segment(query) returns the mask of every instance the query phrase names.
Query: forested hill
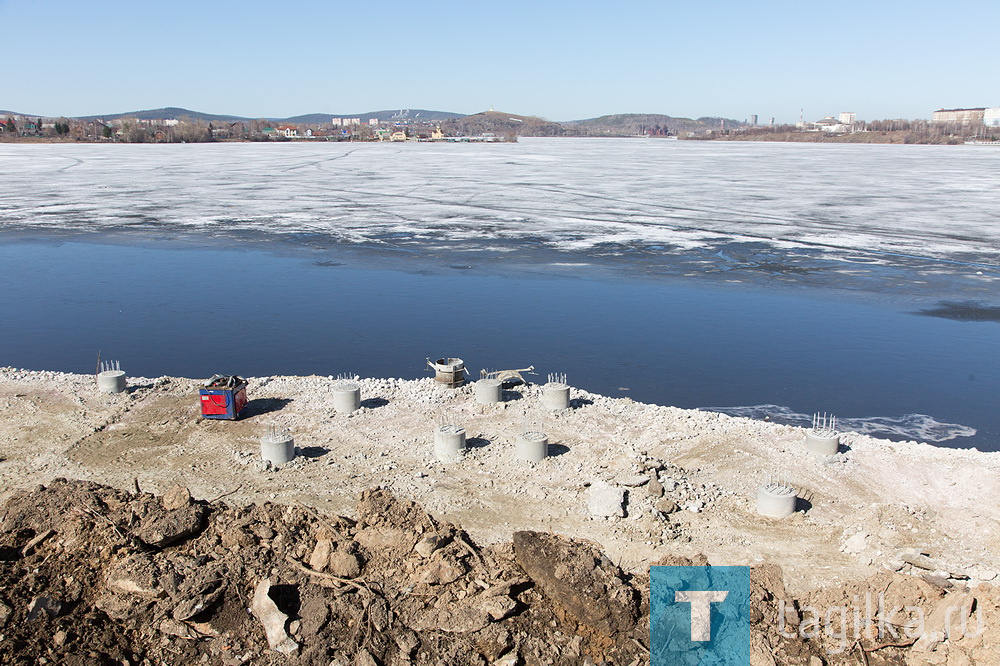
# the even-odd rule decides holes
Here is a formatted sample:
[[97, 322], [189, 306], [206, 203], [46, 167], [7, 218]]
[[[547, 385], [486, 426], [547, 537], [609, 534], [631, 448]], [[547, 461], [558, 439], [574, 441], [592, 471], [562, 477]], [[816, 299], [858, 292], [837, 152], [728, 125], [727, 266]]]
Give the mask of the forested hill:
[[562, 126], [577, 133], [592, 135], [627, 136], [644, 134], [661, 135], [675, 135], [685, 132], [701, 132], [710, 129], [731, 128], [745, 125], [737, 120], [714, 117], [703, 117], [695, 119], [658, 114], [642, 114], [630, 113], [609, 115], [590, 119], [561, 122]]

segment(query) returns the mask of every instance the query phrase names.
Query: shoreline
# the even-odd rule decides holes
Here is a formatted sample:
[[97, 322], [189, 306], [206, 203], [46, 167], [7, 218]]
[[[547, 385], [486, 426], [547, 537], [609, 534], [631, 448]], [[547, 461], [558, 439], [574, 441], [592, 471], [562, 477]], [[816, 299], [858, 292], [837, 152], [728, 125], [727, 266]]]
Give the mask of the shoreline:
[[[884, 569], [906, 570], [906, 557], [926, 553], [951, 577], [970, 585], [996, 580], [1000, 565], [1000, 508], [982, 500], [1000, 495], [1000, 454], [878, 439], [844, 432], [841, 453], [822, 460], [805, 454], [802, 428], [603, 396], [572, 388], [573, 409], [545, 414], [538, 407], [540, 386], [515, 387], [501, 404], [475, 404], [473, 386], [445, 389], [432, 380], [360, 379], [362, 408], [347, 416], [335, 413], [330, 390], [335, 378], [274, 376], [249, 379], [250, 414], [237, 422], [204, 420], [198, 415], [197, 380], [180, 378], [130, 378], [128, 394], [99, 394], [90, 375], [0, 368], [0, 499], [61, 476], [131, 489], [136, 479], [143, 489], [161, 494], [176, 484], [187, 486], [195, 497], [211, 498], [227, 493], [231, 502], [303, 503], [324, 512], [350, 515], [356, 496], [377, 486], [464, 526], [479, 543], [500, 543], [522, 528], [593, 540], [626, 569], [639, 570], [668, 553], [689, 558], [704, 553], [714, 565], [774, 563], [783, 567], [789, 591], [805, 592], [848, 581], [860, 581]], [[757, 486], [775, 472], [797, 488], [802, 510], [781, 521], [758, 516], [753, 505]], [[432, 431], [441, 418], [465, 427], [472, 444], [462, 462], [443, 464], [433, 460]], [[289, 428], [302, 455], [276, 471], [261, 463], [259, 440], [269, 426]], [[555, 454], [536, 465], [513, 461], [514, 440], [527, 420], [540, 421]], [[624, 494], [623, 517], [595, 517], [588, 503], [594, 487], [606, 485]], [[649, 493], [651, 472], [664, 487], [663, 498]]]
[[[482, 140], [470, 142], [483, 144], [516, 143], [520, 138], [533, 139], [648, 139], [652, 140], [765, 142], [778, 143], [814, 143], [866, 145], [913, 145], [932, 146], [997, 145], [997, 141], [976, 141], [968, 137], [933, 137], [917, 135], [905, 130], [893, 131], [862, 131], [844, 134], [829, 134], [811, 131], [745, 134], [711, 135], [696, 135], [644, 136], [624, 133], [620, 134], [588, 134], [542, 135], [516, 134], [514, 140], [486, 141]], [[2, 137], [0, 143], [11, 144], [85, 144], [108, 145], [168, 145], [191, 144], [315, 144], [332, 143], [339, 144], [386, 143], [386, 140], [370, 139], [353, 140], [349, 138], [313, 137], [238, 139], [217, 139], [201, 141], [131, 141], [104, 139], [88, 139], [53, 137]], [[471, 143], [457, 136], [440, 140], [420, 140], [413, 138], [407, 139], [404, 143]]]

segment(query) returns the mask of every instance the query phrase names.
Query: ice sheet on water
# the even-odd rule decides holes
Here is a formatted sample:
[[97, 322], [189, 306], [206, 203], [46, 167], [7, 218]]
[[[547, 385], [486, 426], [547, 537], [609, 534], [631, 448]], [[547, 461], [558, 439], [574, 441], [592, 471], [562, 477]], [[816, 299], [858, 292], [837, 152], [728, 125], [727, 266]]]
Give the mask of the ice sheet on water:
[[[944, 442], [960, 437], [970, 437], [976, 435], [977, 429], [964, 425], [941, 422], [928, 415], [920, 414], [908, 414], [896, 417], [879, 416], [873, 417], [837, 417], [837, 429], [842, 432], [852, 432], [879, 437], [886, 437], [927, 442]], [[802, 427], [812, 427], [812, 415], [794, 412], [790, 407], [769, 404], [762, 405], [729, 407], [711, 407], [704, 410], [723, 413], [728, 415], [755, 419]]]
[[1000, 229], [993, 216], [1000, 199], [1000, 152], [959, 147], [704, 143], [648, 140], [525, 139], [516, 144], [346, 144], [322, 143], [161, 145], [0, 145], [0, 229], [191, 232], [282, 237], [286, 240], [423, 248], [482, 249], [537, 246], [566, 253], [618, 256], [638, 249], [666, 254], [736, 242], [755, 242], [782, 249], [808, 248], [853, 262], [891, 261], [894, 254], [1000, 264]]

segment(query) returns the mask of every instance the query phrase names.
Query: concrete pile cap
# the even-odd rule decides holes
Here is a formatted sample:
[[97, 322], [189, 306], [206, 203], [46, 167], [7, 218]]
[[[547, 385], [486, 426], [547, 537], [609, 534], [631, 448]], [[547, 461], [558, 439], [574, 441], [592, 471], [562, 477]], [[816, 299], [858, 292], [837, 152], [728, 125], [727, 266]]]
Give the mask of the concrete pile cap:
[[109, 393], [120, 393], [124, 391], [127, 384], [126, 373], [122, 370], [118, 361], [105, 361], [99, 363], [98, 367], [99, 371], [96, 377], [98, 387], [101, 391]]
[[795, 511], [797, 499], [797, 492], [795, 488], [787, 484], [776, 482], [769, 482], [761, 485], [758, 490], [756, 502], [757, 511], [760, 515], [770, 518], [785, 518], [792, 515]]
[[339, 380], [332, 385], [332, 390], [337, 391], [354, 391], [359, 390], [360, 386], [357, 381], [349, 380]]

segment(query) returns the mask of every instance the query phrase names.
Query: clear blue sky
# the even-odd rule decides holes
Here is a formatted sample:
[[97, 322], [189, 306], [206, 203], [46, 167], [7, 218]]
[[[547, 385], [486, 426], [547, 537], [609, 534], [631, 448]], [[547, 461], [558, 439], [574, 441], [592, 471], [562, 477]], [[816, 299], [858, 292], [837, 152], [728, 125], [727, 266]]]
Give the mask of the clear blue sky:
[[562, 121], [614, 113], [641, 112], [693, 117], [715, 115], [743, 120], [756, 113], [761, 120], [797, 121], [800, 107], [810, 119], [855, 110], [861, 118], [927, 118], [940, 106], [1000, 106], [996, 53], [1000, 20], [1000, 0], [830, 2], [607, 2], [578, 1], [398, 2], [180, 0], [157, 2], [110, 0], [93, 3], [65, 0], [0, 0], [0, 109], [39, 115], [87, 115], [176, 106], [212, 113], [276, 118], [314, 112], [345, 114], [404, 107], [473, 113], [490, 108]]

